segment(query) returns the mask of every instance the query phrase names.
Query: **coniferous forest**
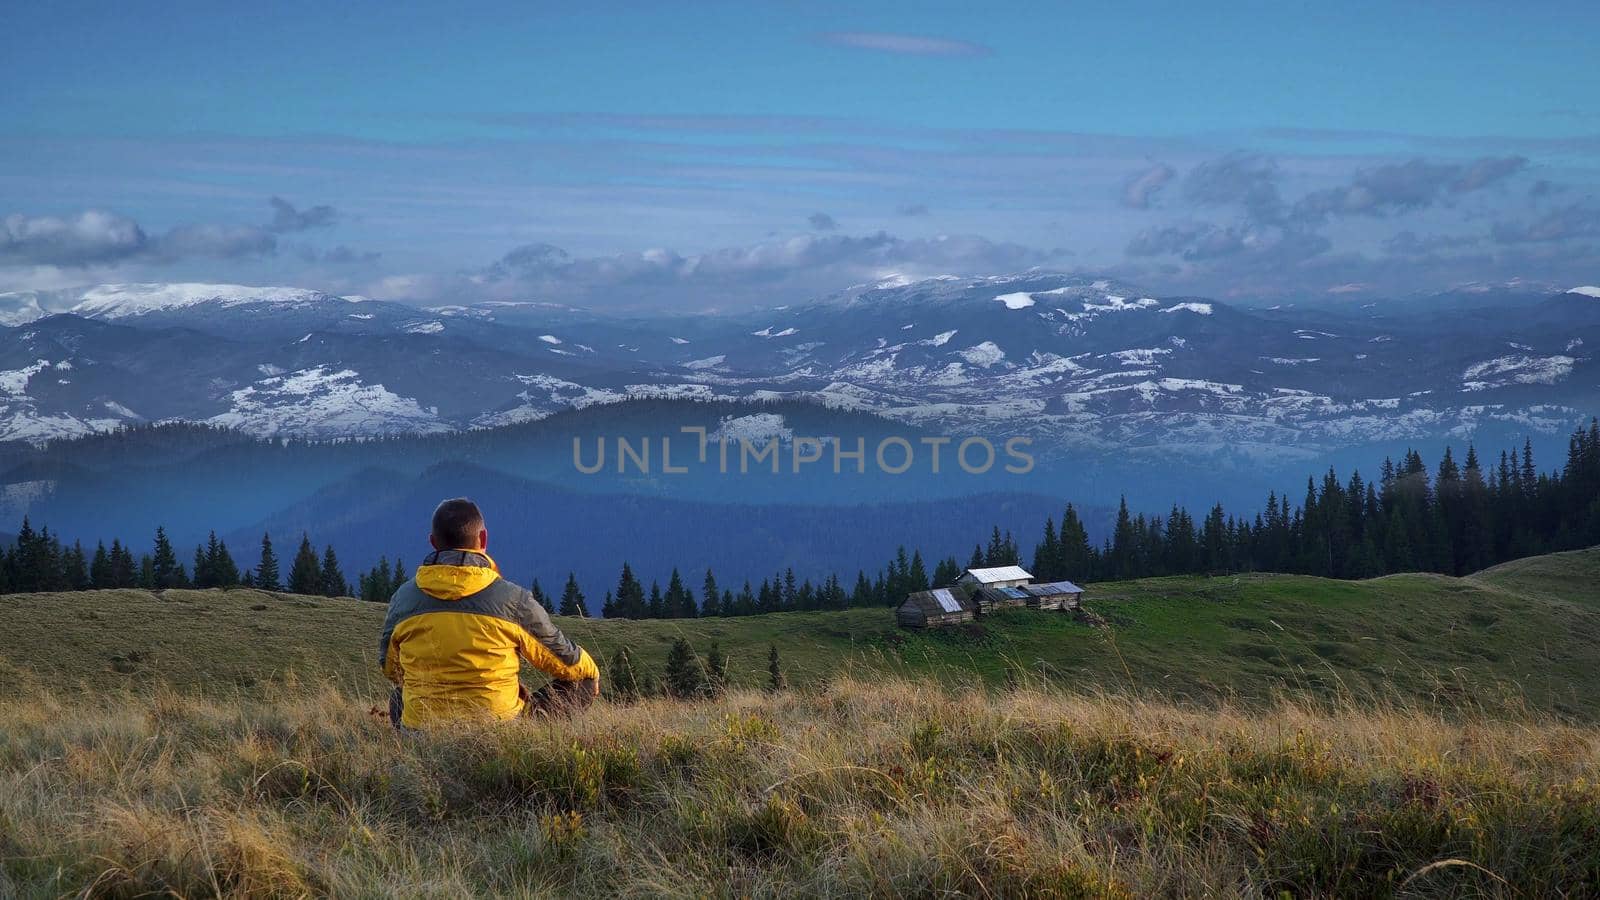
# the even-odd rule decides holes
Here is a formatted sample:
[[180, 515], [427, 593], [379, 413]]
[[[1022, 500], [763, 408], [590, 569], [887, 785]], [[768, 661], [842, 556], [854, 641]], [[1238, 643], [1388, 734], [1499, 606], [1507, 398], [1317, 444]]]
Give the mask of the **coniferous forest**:
[[[1253, 517], [1230, 514], [1217, 504], [1198, 519], [1178, 505], [1165, 515], [1131, 514], [1124, 501], [1105, 540], [1094, 544], [1072, 503], [1067, 504], [1059, 523], [1047, 519], [1031, 556], [1024, 557], [1014, 537], [996, 528], [966, 556], [946, 555], [930, 568], [922, 551], [903, 548], [872, 576], [859, 570], [848, 585], [835, 573], [813, 580], [787, 569], [760, 582], [723, 586], [711, 570], [694, 586], [673, 568], [664, 589], [657, 579], [648, 584], [624, 561], [616, 584], [607, 588], [599, 612], [613, 618], [677, 618], [894, 605], [912, 591], [952, 583], [964, 568], [1016, 564], [1028, 566], [1037, 580], [1107, 581], [1166, 575], [1274, 572], [1352, 579], [1409, 571], [1462, 575], [1514, 558], [1600, 544], [1600, 420], [1570, 436], [1567, 458], [1559, 470], [1539, 472], [1529, 443], [1486, 459], [1471, 445], [1460, 460], [1449, 447], [1432, 469], [1415, 450], [1384, 462], [1374, 479], [1355, 471], [1345, 480], [1332, 470], [1308, 479], [1299, 502], [1273, 491]], [[137, 553], [120, 538], [87, 551], [24, 519], [14, 542], [0, 549], [0, 593], [126, 588], [246, 587], [383, 602], [410, 576], [402, 562], [383, 559], [349, 583], [331, 544], [318, 551], [305, 534], [285, 568], [268, 534], [244, 564], [215, 535], [195, 549], [187, 567], [160, 527], [147, 550]], [[558, 596], [548, 594], [536, 576], [527, 583], [537, 600], [556, 615], [588, 615], [589, 595], [569, 572]]]

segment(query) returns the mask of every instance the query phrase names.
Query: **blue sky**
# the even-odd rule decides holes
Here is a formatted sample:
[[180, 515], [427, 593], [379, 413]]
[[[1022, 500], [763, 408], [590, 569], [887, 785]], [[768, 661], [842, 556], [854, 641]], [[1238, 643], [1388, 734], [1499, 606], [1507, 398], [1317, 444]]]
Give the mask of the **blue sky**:
[[790, 300], [894, 273], [992, 272], [1034, 266], [1115, 274], [1159, 290], [1256, 299], [1309, 296], [1398, 297], [1469, 281], [1600, 281], [1600, 69], [1592, 43], [1600, 21], [1597, 3], [885, 3], [588, 3], [451, 5], [343, 4], [30, 4], [8, 11], [0, 47], [8, 72], [0, 118], [0, 289], [49, 289], [109, 280], [217, 280], [291, 283], [421, 302], [520, 296], [619, 306], [720, 308]]

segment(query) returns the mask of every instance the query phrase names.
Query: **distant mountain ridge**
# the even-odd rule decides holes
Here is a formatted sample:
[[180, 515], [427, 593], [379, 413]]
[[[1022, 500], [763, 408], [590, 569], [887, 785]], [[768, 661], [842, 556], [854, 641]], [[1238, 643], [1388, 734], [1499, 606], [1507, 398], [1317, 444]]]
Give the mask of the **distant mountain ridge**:
[[[1243, 309], [1205, 297], [1158, 297], [1110, 279], [1031, 272], [978, 278], [890, 279], [810, 303], [718, 316], [619, 316], [548, 303], [500, 301], [428, 308], [302, 289], [190, 284], [106, 285], [77, 293], [72, 311], [0, 329], [0, 439], [34, 442], [107, 430], [125, 423], [178, 420], [227, 425], [252, 434], [332, 438], [455, 431], [535, 420], [564, 409], [649, 397], [744, 399], [800, 398], [954, 434], [1027, 435], [1065, 455], [1121, 454], [1245, 465], [1397, 440], [1500, 438], [1521, 434], [1559, 435], [1600, 408], [1600, 289], [1583, 286], [1544, 296], [1518, 296], [1512, 315], [1503, 289], [1406, 307]], [[13, 322], [64, 299], [10, 295]]]

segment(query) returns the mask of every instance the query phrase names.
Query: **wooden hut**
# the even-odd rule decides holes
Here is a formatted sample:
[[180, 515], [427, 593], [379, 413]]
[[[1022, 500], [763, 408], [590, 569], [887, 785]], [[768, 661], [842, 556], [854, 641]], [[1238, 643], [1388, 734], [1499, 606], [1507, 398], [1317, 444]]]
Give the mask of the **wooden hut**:
[[981, 587], [974, 593], [973, 598], [977, 605], [978, 615], [988, 615], [1002, 610], [1020, 608], [1030, 605], [1031, 597], [1023, 587]]
[[996, 567], [967, 569], [957, 580], [957, 585], [968, 587], [972, 589], [1017, 587], [1026, 584], [1032, 580], [1032, 575], [1018, 565]]
[[976, 605], [960, 592], [947, 588], [910, 593], [896, 611], [898, 625], [907, 628], [923, 628], [947, 626], [972, 621], [976, 614]]
[[1026, 603], [1029, 607], [1044, 610], [1072, 610], [1078, 608], [1083, 591], [1080, 587], [1068, 581], [1024, 585], [1019, 588], [1011, 589], [1023, 592], [1027, 595]]

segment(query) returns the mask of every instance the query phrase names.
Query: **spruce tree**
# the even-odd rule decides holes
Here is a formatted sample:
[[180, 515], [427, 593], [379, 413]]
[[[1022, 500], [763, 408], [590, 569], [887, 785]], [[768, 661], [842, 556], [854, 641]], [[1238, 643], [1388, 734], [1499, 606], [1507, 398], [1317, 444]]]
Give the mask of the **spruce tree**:
[[120, 539], [114, 539], [109, 553], [111, 564], [111, 586], [119, 588], [128, 588], [137, 586], [139, 579], [139, 567], [130, 549], [120, 543]]
[[704, 663], [685, 639], [680, 637], [675, 640], [668, 653], [664, 676], [664, 684], [669, 695], [678, 699], [691, 699], [704, 696], [707, 692], [708, 678]]
[[775, 644], [769, 644], [768, 665], [768, 690], [772, 692], [781, 692], [787, 688], [787, 680], [780, 662], [779, 652]]
[[92, 587], [96, 589], [106, 589], [115, 587], [115, 577], [111, 557], [102, 541], [98, 543], [97, 548], [90, 564], [90, 579]]
[[612, 655], [608, 669], [607, 684], [614, 696], [622, 700], [633, 700], [639, 698], [642, 694], [640, 679], [627, 648], [623, 645]]
[[88, 560], [80, 542], [75, 541], [72, 547], [64, 552], [62, 566], [64, 578], [63, 589], [77, 591], [90, 589], [91, 581], [88, 565]]
[[702, 588], [702, 607], [698, 614], [706, 617], [721, 615], [721, 593], [712, 570], [708, 566]]
[[569, 571], [569, 576], [563, 589], [558, 612], [563, 616], [587, 617], [586, 600], [575, 578], [575, 573]]
[[529, 589], [530, 593], [536, 602], [549, 614], [555, 614], [556, 611], [551, 600], [543, 590], [537, 578], [535, 576], [531, 581], [531, 585]]
[[644, 618], [648, 611], [642, 584], [634, 575], [629, 564], [624, 561], [613, 601], [614, 617], [634, 619]]
[[719, 697], [725, 692], [728, 686], [728, 659], [722, 651], [718, 642], [713, 641], [706, 657], [705, 664], [707, 676], [707, 685], [708, 693], [714, 697]]
[[307, 534], [303, 533], [302, 541], [291, 565], [287, 588], [290, 593], [310, 595], [317, 595], [323, 593], [322, 567]]
[[280, 581], [279, 564], [269, 534], [264, 533], [261, 544], [261, 552], [259, 561], [255, 571], [254, 585], [259, 589], [267, 591], [278, 591], [283, 589]]
[[225, 541], [217, 541], [214, 558], [208, 553], [208, 560], [213, 578], [218, 586], [225, 587], [231, 587], [239, 584], [241, 580], [240, 572], [228, 549]]
[[213, 587], [204, 549], [201, 545], [196, 545], [193, 564], [193, 582], [195, 587], [202, 589]]
[[178, 563], [172, 546], [165, 532], [164, 527], [158, 526], [155, 536], [153, 552], [151, 556], [151, 586], [158, 590], [183, 586], [187, 579]]
[[333, 545], [329, 543], [325, 548], [320, 567], [320, 593], [325, 596], [332, 597], [339, 597], [348, 596], [350, 592], [348, 583], [342, 574]]

